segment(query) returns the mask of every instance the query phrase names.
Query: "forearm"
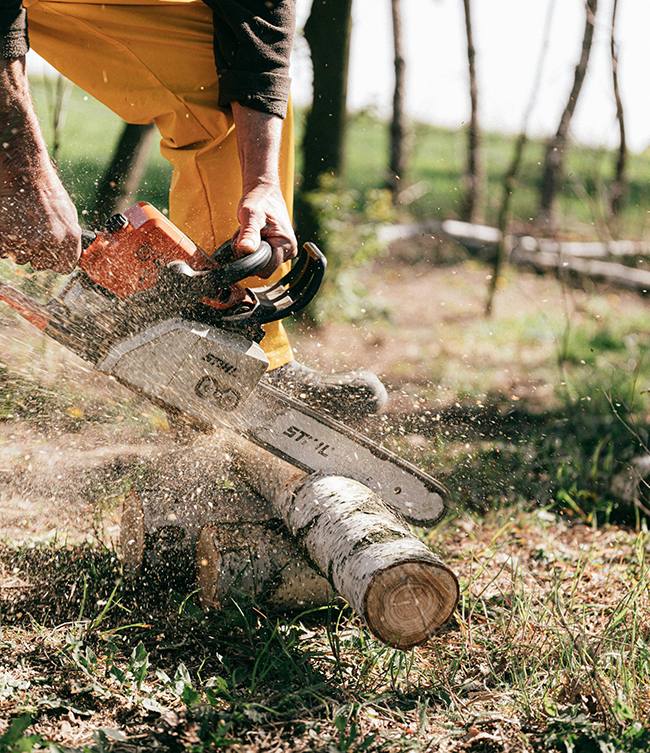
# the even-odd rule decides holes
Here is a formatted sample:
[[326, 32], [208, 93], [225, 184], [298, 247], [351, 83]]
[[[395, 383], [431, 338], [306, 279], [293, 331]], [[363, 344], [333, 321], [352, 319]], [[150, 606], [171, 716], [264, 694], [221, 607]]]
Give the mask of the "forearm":
[[236, 235], [236, 247], [239, 251], [251, 253], [257, 249], [261, 239], [268, 241], [273, 251], [272, 259], [267, 269], [262, 272], [260, 276], [267, 276], [283, 262], [295, 256], [297, 249], [296, 240], [286, 203], [280, 187], [279, 172], [280, 148], [282, 136], [282, 120], [277, 116], [242, 106], [234, 101], [232, 108], [236, 129], [241, 168], [243, 189], [237, 215], [240, 227]]
[[29, 91], [24, 58], [9, 60], [0, 60], [0, 176], [6, 181], [29, 175], [30, 180], [34, 180], [34, 175], [50, 166], [46, 146], [34, 110]]
[[257, 185], [264, 184], [279, 186], [279, 169], [280, 149], [282, 133], [282, 121], [279, 117], [245, 107], [236, 102], [231, 105], [236, 128], [238, 148], [241, 167], [243, 190], [245, 194]]
[[50, 160], [31, 100], [25, 68], [24, 56], [11, 59], [0, 59], [0, 257], [10, 257], [20, 264], [30, 262], [35, 269], [51, 269], [61, 272], [68, 272], [76, 265], [81, 249], [77, 213]]

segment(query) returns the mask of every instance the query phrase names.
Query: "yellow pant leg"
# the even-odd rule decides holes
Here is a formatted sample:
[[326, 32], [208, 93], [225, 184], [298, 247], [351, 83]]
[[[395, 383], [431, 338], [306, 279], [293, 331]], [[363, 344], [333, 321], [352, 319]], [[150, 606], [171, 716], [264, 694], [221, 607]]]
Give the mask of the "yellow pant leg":
[[[217, 108], [218, 86], [212, 46], [213, 31], [212, 12], [203, 2], [192, 0], [105, 0], [99, 2], [78, 2], [74, 0], [25, 0], [29, 11], [30, 36], [32, 47], [59, 71], [102, 102], [127, 122], [136, 123], [156, 122], [161, 135], [161, 152], [173, 167], [170, 195], [170, 218], [203, 248], [212, 249], [231, 236], [237, 226], [236, 209], [241, 193], [241, 177], [234, 126], [231, 116]], [[290, 112], [284, 124], [280, 169], [283, 193], [290, 209], [293, 201], [294, 153], [292, 116]], [[263, 346], [273, 369], [292, 359], [291, 349], [282, 324], [267, 325]]]

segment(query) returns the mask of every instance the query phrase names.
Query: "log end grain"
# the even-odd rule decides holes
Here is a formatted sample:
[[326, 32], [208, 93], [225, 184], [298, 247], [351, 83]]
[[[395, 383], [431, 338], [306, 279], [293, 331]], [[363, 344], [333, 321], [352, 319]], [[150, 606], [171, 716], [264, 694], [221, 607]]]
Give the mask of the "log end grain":
[[453, 573], [444, 566], [428, 562], [404, 562], [397, 563], [375, 575], [370, 584], [365, 599], [365, 616], [369, 628], [379, 639], [396, 648], [408, 649], [424, 642], [449, 619], [457, 603], [459, 595], [458, 581]]

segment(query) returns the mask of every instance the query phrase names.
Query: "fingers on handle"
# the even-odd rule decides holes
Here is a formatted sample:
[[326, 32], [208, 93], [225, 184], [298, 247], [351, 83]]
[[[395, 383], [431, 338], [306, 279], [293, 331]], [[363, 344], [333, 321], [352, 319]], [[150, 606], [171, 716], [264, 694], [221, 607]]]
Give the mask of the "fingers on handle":
[[261, 231], [265, 224], [265, 218], [261, 213], [244, 208], [240, 214], [240, 227], [235, 244], [236, 249], [250, 253], [255, 252], [261, 243]]

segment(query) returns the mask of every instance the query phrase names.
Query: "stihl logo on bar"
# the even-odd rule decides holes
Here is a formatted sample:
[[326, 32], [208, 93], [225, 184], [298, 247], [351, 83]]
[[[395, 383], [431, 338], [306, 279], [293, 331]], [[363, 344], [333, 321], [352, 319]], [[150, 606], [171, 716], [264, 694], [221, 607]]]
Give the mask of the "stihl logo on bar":
[[208, 353], [203, 356], [203, 360], [210, 364], [215, 365], [227, 374], [235, 374], [237, 371], [237, 367], [234, 365], [229, 363], [219, 356], [212, 353]]
[[320, 455], [324, 457], [329, 457], [328, 451], [332, 449], [332, 446], [320, 440], [316, 437], [295, 426], [289, 426], [282, 434], [304, 445], [306, 445], [312, 442], [315, 444], [315, 451]]

